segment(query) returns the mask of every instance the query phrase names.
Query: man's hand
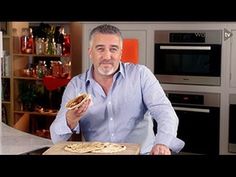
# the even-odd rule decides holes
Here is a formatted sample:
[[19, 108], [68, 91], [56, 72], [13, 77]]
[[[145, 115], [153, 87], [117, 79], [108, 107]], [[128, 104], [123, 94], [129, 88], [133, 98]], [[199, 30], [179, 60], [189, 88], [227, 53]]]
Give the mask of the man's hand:
[[157, 144], [155, 145], [154, 145], [150, 153], [150, 155], [171, 155], [171, 153], [170, 149], [166, 146], [162, 144]]
[[77, 125], [82, 116], [84, 115], [88, 108], [91, 101], [90, 99], [86, 100], [80, 107], [70, 110], [68, 110], [66, 114], [66, 118], [68, 126], [72, 129], [74, 129]]

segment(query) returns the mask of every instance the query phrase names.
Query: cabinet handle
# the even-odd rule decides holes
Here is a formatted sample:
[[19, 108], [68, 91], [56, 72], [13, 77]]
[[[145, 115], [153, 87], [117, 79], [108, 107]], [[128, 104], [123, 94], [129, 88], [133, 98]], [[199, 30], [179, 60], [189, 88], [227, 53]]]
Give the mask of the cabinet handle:
[[160, 49], [166, 49], [181, 50], [211, 50], [211, 46], [160, 46]]
[[183, 107], [172, 107], [177, 111], [182, 111], [197, 112], [206, 113], [210, 113], [210, 109], [199, 108], [195, 108]]

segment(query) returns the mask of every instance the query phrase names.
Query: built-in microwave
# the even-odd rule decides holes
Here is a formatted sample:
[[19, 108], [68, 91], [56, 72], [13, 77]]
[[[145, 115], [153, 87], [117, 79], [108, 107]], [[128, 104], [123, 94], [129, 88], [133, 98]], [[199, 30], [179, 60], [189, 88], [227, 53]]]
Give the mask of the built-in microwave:
[[222, 30], [178, 30], [180, 31], [172, 30], [167, 31], [155, 31], [154, 68], [154, 73], [158, 79], [162, 83], [168, 83], [202, 85], [220, 85], [221, 79], [221, 62], [222, 34]]

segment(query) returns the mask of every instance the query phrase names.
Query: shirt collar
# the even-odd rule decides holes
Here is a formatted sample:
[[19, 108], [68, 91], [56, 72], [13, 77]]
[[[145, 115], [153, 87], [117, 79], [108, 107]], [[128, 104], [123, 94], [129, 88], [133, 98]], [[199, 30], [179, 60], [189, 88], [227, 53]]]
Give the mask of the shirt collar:
[[124, 63], [120, 62], [119, 66], [120, 64], [119, 69], [118, 73], [119, 71], [123, 77], [124, 79], [125, 77], [125, 72], [124, 67]]

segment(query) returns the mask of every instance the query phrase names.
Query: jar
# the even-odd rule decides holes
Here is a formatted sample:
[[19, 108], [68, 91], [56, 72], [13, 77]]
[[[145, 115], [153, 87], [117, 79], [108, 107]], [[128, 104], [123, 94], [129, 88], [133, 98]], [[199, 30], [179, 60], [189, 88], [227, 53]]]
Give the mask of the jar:
[[59, 61], [51, 61], [52, 75], [54, 77], [61, 77], [63, 70], [62, 63]]
[[21, 53], [28, 54], [30, 54], [34, 53], [34, 41], [33, 37], [32, 30], [31, 28], [24, 28], [22, 29], [21, 44]]
[[47, 70], [46, 61], [43, 61], [41, 59], [36, 67], [36, 73], [38, 78], [42, 78], [47, 74]]
[[48, 38], [47, 41], [47, 54], [50, 55], [56, 55], [56, 49], [57, 51], [56, 47], [56, 44], [54, 40], [54, 38]]
[[62, 45], [58, 43], [57, 42], [56, 49], [56, 55], [62, 55]]
[[36, 54], [39, 55], [43, 55], [45, 50], [44, 48], [45, 46], [44, 42], [44, 38], [37, 38], [35, 44], [36, 42]]

